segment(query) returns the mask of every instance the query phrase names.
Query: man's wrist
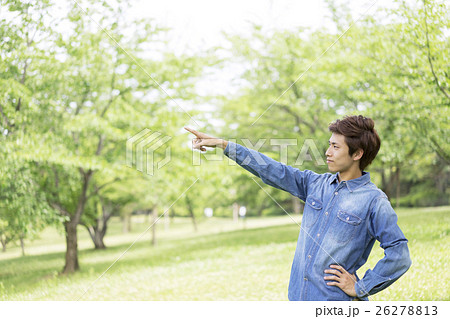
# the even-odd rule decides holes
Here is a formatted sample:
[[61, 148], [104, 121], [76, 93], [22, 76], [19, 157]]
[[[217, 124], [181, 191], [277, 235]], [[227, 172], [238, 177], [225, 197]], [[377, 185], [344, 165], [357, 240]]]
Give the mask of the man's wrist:
[[221, 139], [219, 139], [218, 144], [218, 146], [222, 148], [224, 150], [225, 150], [228, 144], [228, 141]]

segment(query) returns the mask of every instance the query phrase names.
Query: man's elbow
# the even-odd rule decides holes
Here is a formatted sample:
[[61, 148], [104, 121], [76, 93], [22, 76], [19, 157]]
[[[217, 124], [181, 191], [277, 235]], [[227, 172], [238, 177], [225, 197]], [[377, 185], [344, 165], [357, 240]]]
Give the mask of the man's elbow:
[[401, 261], [402, 265], [401, 270], [402, 270], [402, 274], [406, 273], [408, 271], [412, 264], [412, 262], [409, 251], [408, 247], [405, 243], [405, 247]]

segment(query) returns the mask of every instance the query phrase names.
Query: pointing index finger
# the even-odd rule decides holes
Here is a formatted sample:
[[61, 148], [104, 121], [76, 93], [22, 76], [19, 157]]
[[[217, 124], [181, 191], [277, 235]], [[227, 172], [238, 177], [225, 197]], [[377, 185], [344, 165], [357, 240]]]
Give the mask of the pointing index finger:
[[188, 131], [197, 136], [199, 136], [199, 132], [195, 130], [188, 127], [184, 127], [184, 129]]

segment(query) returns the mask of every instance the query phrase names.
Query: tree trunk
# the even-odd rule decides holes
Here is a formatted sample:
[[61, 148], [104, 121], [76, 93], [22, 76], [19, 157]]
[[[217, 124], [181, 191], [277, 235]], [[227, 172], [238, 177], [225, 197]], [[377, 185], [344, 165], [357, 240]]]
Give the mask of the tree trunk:
[[193, 223], [194, 231], [197, 232], [197, 226], [195, 216], [193, 209], [193, 207], [190, 199], [186, 194], [186, 201], [190, 217], [191, 217]]
[[257, 209], [257, 213], [258, 217], [261, 217], [263, 212], [264, 206], [261, 204]]
[[122, 231], [123, 233], [127, 233], [131, 232], [131, 213], [126, 213], [122, 218]]
[[[74, 215], [70, 215], [69, 221], [64, 223], [65, 228], [66, 232], [66, 252], [65, 261], [66, 263], [63, 269], [63, 274], [73, 273], [79, 269], [78, 255], [77, 236], [77, 226], [80, 222], [87, 200], [87, 192], [89, 184], [93, 174], [93, 170], [86, 172], [81, 168], [79, 168], [80, 173], [83, 178], [83, 183], [80, 195]], [[99, 147], [102, 140], [100, 138]]]
[[190, 217], [191, 217], [195, 233], [196, 232], [198, 231], [198, 230], [196, 221], [194, 213], [192, 209], [189, 209]]
[[394, 172], [394, 168], [397, 172], [398, 167], [396, 166], [390, 166], [388, 170], [389, 172], [389, 176], [386, 176], [386, 174], [384, 168], [381, 172], [382, 182], [382, 188], [381, 186], [382, 191], [386, 194], [389, 200], [393, 199], [392, 198], [393, 192], [393, 184], [395, 183], [396, 179], [396, 172]]
[[124, 234], [128, 232], [128, 228], [126, 224], [127, 222], [126, 216], [121, 216], [122, 226], [122, 233], [124, 233]]
[[399, 208], [400, 194], [400, 167], [397, 167], [396, 174], [396, 208]]
[[385, 191], [386, 194], [389, 200], [392, 198], [391, 194], [392, 184], [393, 178], [392, 180], [393, 175], [392, 170], [392, 165], [389, 169], [389, 177], [386, 182]]
[[386, 192], [386, 180], [385, 171], [383, 167], [380, 172], [381, 178], [381, 188], [383, 192]]
[[239, 207], [240, 207], [238, 203], [234, 202], [236, 203], [233, 203], [233, 221], [237, 223], [239, 220]]
[[25, 252], [24, 241], [24, 237], [22, 234], [20, 237], [20, 241], [22, 256], [25, 256]]
[[87, 226], [85, 224], [86, 229], [87, 229], [92, 240], [94, 244], [94, 248], [97, 249], [105, 249], [106, 247], [103, 241], [103, 237], [100, 231], [99, 230], [97, 225], [95, 226], [91, 226], [93, 225]]
[[65, 222], [64, 227], [65, 225], [66, 237], [66, 247], [65, 264], [64, 268], [62, 272], [63, 274], [67, 274], [72, 273], [79, 270], [78, 254], [77, 245], [77, 223], [74, 222], [72, 218], [69, 222]]
[[85, 225], [94, 244], [95, 249], [104, 249], [107, 247], [104, 243], [104, 237], [106, 233], [107, 229], [107, 224], [109, 220], [112, 215], [112, 213], [108, 213], [105, 207], [105, 206], [102, 205], [102, 216], [97, 219], [95, 225], [88, 225], [90, 226]]
[[94, 239], [95, 250], [96, 249], [106, 249], [106, 247], [104, 243], [104, 233], [101, 231], [96, 230], [94, 234], [95, 241]]
[[259, 217], [262, 217], [263, 211], [264, 209], [268, 207], [266, 203], [268, 202], [266, 201], [261, 201], [261, 202], [257, 209], [257, 213]]
[[132, 214], [130, 213], [126, 215], [126, 220], [127, 220], [126, 224], [127, 228], [127, 232], [131, 232], [132, 230], [132, 223], [131, 218]]
[[151, 213], [150, 209], [149, 211], [148, 209], [146, 212], [145, 210], [144, 224], [148, 224], [149, 222], [149, 217]]
[[0, 239], [0, 240], [2, 247], [2, 252], [6, 252], [6, 248], [7, 242], [2, 236]]

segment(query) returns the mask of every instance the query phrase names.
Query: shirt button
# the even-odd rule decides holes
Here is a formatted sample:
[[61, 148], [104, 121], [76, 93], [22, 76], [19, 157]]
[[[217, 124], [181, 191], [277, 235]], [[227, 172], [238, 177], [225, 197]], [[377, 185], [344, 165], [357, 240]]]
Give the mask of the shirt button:
[[338, 195], [338, 192], [333, 193], [336, 195]]
[[316, 237], [320, 237], [320, 233], [316, 235], [318, 236]]
[[311, 258], [311, 255], [308, 255], [308, 258]]
[[328, 212], [326, 212], [325, 215], [328, 215]]
[[315, 202], [313, 200], [312, 205], [315, 205]]
[[305, 276], [304, 279], [306, 282], [308, 280]]

